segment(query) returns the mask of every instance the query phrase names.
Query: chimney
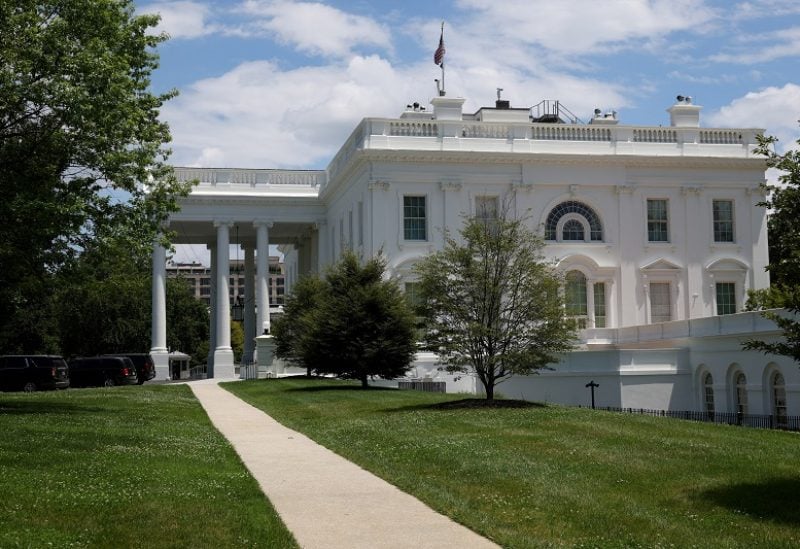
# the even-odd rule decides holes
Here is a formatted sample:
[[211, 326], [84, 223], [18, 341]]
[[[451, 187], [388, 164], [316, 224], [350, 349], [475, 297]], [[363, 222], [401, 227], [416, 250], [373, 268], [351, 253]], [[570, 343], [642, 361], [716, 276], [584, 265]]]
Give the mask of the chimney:
[[678, 95], [676, 103], [666, 111], [670, 113], [670, 125], [673, 127], [699, 127], [700, 111], [702, 107], [692, 104], [692, 98], [689, 96]]

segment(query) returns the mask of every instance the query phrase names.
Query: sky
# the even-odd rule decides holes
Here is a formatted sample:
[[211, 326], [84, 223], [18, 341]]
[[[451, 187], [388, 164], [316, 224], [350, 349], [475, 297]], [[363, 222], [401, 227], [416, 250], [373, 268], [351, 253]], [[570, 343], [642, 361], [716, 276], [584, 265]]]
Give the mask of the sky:
[[315, 2], [283, 0], [209, 1], [134, 0], [138, 13], [160, 13], [162, 20], [157, 30], [171, 37], [158, 48], [162, 64], [153, 76], [152, 87], [157, 93], [177, 88], [179, 95], [162, 106], [161, 118], [169, 123], [173, 137], [171, 162], [177, 166], [312, 169], [324, 169], [362, 117], [396, 117], [413, 101], [425, 105], [437, 94], [434, 79], [442, 74], [432, 60], [444, 21], [446, 95], [466, 98], [465, 112], [494, 104], [498, 87], [513, 107], [530, 107], [545, 99], [557, 99], [581, 119], [588, 120], [595, 108], [617, 111], [622, 125], [669, 125], [668, 109], [680, 93], [702, 107], [702, 127], [760, 128], [779, 138], [779, 151], [794, 144], [800, 133], [800, 0], [402, 0], [336, 0]]

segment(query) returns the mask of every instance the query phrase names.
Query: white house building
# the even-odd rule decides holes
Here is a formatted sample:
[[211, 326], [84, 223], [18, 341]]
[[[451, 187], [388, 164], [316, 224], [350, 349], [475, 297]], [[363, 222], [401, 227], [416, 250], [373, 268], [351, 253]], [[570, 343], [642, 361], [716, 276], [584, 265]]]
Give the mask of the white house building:
[[[768, 287], [766, 212], [756, 204], [763, 199], [765, 161], [754, 153], [758, 129], [716, 129], [700, 127], [700, 108], [685, 97], [669, 108], [665, 125], [629, 126], [612, 113], [597, 112], [587, 124], [579, 122], [556, 102], [546, 101], [532, 108], [511, 108], [506, 100], [470, 113], [463, 112], [464, 98], [432, 98], [430, 110], [412, 104], [395, 119], [364, 118], [323, 171], [175, 168], [180, 179], [200, 181], [169, 222], [180, 243], [203, 243], [213, 250], [211, 268], [217, 288], [227, 289], [232, 231], [244, 250], [246, 318], [257, 318], [244, 328], [250, 339], [270, 328], [266, 294], [268, 244], [279, 244], [284, 253], [287, 292], [302, 273], [318, 272], [349, 248], [366, 257], [382, 252], [387, 257], [389, 273], [413, 292], [415, 262], [443, 245], [443, 229], [459, 230], [464, 212], [489, 211], [504, 203], [540, 230], [547, 243], [545, 252], [566, 275], [567, 312], [581, 324], [581, 347], [544, 375], [508, 380], [497, 389], [508, 396], [586, 405], [589, 395], [585, 383], [596, 380], [598, 404], [613, 406], [800, 414], [800, 373], [790, 360], [741, 351], [741, 340], [781, 337], [775, 326], [754, 313], [741, 313], [748, 290]], [[212, 295], [212, 376], [231, 376], [234, 368], [227, 327], [230, 321], [229, 295]], [[164, 250], [156, 246], [153, 259], [153, 355], [162, 377], [168, 374], [165, 364]], [[437, 370], [435, 356], [419, 354], [413, 375], [447, 380], [449, 391], [477, 391], [472, 378], [455, 378]]]

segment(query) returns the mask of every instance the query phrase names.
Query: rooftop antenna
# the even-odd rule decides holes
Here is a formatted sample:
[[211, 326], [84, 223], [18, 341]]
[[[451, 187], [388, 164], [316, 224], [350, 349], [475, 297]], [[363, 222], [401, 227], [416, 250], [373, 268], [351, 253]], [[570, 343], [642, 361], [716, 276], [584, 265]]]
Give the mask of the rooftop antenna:
[[435, 79], [437, 86], [437, 91], [439, 96], [446, 96], [445, 85], [445, 75], [444, 56], [446, 52], [443, 37], [444, 20], [441, 24], [441, 31], [439, 44], [434, 55], [434, 63], [440, 67], [442, 72], [441, 81]]
[[504, 89], [499, 87], [495, 89], [497, 90], [497, 100], [500, 101], [501, 99], [501, 94], [503, 90]]

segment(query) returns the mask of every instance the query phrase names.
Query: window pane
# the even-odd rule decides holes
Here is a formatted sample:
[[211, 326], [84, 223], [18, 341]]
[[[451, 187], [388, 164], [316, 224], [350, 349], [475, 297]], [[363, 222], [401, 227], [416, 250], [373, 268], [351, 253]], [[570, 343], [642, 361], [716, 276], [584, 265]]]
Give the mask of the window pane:
[[578, 271], [571, 271], [566, 276], [565, 299], [566, 316], [587, 316], [587, 288], [585, 275]]
[[729, 282], [716, 283], [717, 314], [720, 315], [732, 314], [736, 313], [736, 300], [735, 283]]
[[713, 200], [713, 220], [714, 242], [734, 242], [733, 217], [733, 202], [729, 200]]
[[606, 313], [605, 290], [605, 282], [594, 283], [594, 303], [595, 325], [596, 328], [606, 328]]
[[713, 379], [710, 373], [707, 373], [704, 377], [704, 391], [705, 409], [708, 414], [713, 414], [715, 410], [714, 405]]
[[426, 228], [426, 197], [412, 196], [404, 196], [404, 240], [411, 240], [423, 241], [427, 239]]
[[647, 199], [648, 233], [648, 241], [653, 242], [669, 242], [668, 225], [667, 200], [659, 199]]
[[746, 377], [743, 373], [739, 373], [735, 378], [736, 386], [736, 408], [738, 413], [747, 414], [747, 410], [748, 410]]
[[671, 308], [670, 283], [650, 283], [649, 288], [650, 292], [651, 312], [651, 323], [664, 322], [672, 320]]
[[567, 241], [584, 241], [584, 226], [577, 220], [572, 219], [566, 222], [563, 227], [562, 240]]

